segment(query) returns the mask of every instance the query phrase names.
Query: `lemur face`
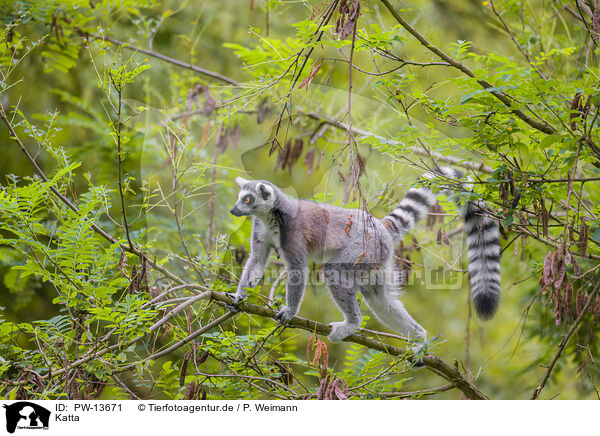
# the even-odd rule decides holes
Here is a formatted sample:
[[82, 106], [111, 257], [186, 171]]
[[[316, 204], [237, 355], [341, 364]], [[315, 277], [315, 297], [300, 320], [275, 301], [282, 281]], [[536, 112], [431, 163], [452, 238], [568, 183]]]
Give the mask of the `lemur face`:
[[273, 188], [267, 182], [259, 181], [252, 181], [237, 177], [235, 180], [241, 189], [239, 193], [237, 201], [230, 211], [233, 216], [243, 216], [252, 215], [258, 213], [268, 212], [273, 206], [275, 197]]

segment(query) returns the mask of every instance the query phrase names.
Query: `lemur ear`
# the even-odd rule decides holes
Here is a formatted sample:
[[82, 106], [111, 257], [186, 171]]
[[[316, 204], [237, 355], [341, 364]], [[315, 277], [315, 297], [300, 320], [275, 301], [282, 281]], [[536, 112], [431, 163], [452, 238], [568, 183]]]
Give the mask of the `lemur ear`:
[[273, 193], [272, 188], [264, 184], [259, 184], [258, 188], [260, 195], [263, 200], [267, 200]]
[[250, 181], [240, 177], [236, 177], [235, 182], [241, 187], [242, 187]]

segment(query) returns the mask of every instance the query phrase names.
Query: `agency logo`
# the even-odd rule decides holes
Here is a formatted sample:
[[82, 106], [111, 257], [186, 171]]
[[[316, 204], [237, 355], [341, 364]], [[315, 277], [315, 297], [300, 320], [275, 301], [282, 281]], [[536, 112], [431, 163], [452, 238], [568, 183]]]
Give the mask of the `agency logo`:
[[51, 412], [45, 408], [32, 402], [22, 401], [8, 405], [4, 405], [6, 417], [6, 428], [9, 433], [14, 433], [16, 429], [48, 429], [50, 416]]

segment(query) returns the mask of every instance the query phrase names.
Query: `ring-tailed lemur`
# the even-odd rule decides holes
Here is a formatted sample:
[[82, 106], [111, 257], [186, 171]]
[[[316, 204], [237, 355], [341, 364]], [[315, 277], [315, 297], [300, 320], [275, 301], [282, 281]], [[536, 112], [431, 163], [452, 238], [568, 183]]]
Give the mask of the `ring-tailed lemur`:
[[[250, 256], [242, 272], [235, 298], [235, 305], [246, 297], [246, 288], [256, 286], [263, 277], [272, 249], [282, 256], [287, 271], [286, 304], [275, 316], [281, 324], [286, 324], [297, 314], [303, 297], [308, 270], [308, 260], [322, 263], [326, 284], [334, 301], [344, 316], [344, 322], [333, 322], [329, 339], [333, 342], [341, 341], [359, 328], [362, 318], [356, 294], [361, 292], [367, 305], [380, 321], [399, 332], [418, 341], [426, 340], [426, 332], [409, 314], [396, 296], [398, 285], [398, 270], [393, 260], [394, 247], [436, 201], [436, 195], [425, 187], [411, 188], [395, 210], [384, 218], [378, 219], [361, 210], [344, 208], [290, 197], [270, 182], [262, 180], [249, 181], [239, 177], [235, 179], [241, 189], [236, 203], [229, 211], [235, 216], [253, 215]], [[485, 215], [484, 210], [473, 201], [459, 209], [464, 218], [467, 237], [471, 294], [477, 314], [484, 319], [492, 318], [497, 308], [500, 296], [500, 243], [497, 223]], [[448, 178], [457, 179], [463, 176], [451, 168], [442, 168], [441, 173]]]

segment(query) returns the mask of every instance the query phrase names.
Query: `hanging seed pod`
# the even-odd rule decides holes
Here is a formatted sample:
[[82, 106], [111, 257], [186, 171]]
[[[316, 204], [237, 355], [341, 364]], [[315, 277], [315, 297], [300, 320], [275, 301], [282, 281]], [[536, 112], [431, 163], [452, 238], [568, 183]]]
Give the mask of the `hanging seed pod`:
[[564, 278], [565, 280], [566, 274], [566, 265], [563, 263], [561, 263], [560, 267], [555, 280], [554, 283], [555, 288], [561, 288]]
[[575, 121], [572, 121], [579, 116], [578, 110], [579, 111], [580, 111], [580, 107], [579, 102], [580, 104], [581, 95], [578, 91], [574, 97], [571, 106], [571, 111], [569, 117], [571, 121], [570, 126], [572, 130], [575, 130], [577, 126]]
[[321, 380], [319, 388], [317, 392], [317, 399], [322, 401], [325, 397], [325, 392], [326, 392], [330, 377], [332, 376], [328, 375], [327, 377]]
[[307, 343], [306, 352], [306, 361], [309, 362], [311, 361], [311, 357], [310, 359], [313, 344], [315, 337], [313, 334]]
[[316, 147], [312, 147], [312, 148], [308, 150], [305, 156], [304, 163], [307, 167], [307, 175], [312, 175], [313, 171], [315, 154], [317, 150]]
[[206, 400], [206, 392], [202, 388], [201, 383], [193, 381], [189, 384], [183, 399], [190, 400], [198, 400], [200, 396], [202, 400]]
[[547, 286], [551, 284], [554, 280], [553, 278], [552, 267], [552, 258], [553, 252], [549, 251], [546, 256], [544, 262], [543, 276], [544, 278], [544, 285]]
[[302, 89], [304, 87], [309, 88], [310, 84], [321, 67], [321, 62], [313, 64], [313, 65], [309, 74], [308, 75], [301, 83], [298, 87], [298, 89]]
[[570, 243], [573, 245], [577, 244], [576, 243], [574, 236], [574, 232], [573, 225], [571, 225], [568, 227], [569, 239]]
[[554, 280], [556, 280], [562, 261], [562, 257], [561, 252], [557, 250], [553, 255], [552, 258], [551, 269]]
[[179, 387], [184, 386], [187, 369], [188, 364], [192, 357], [192, 351], [188, 351], [184, 356], [181, 366], [180, 371]]
[[572, 259], [572, 255], [571, 255], [570, 251], [566, 250], [566, 252], [564, 258], [564, 262], [567, 266], [568, 265], [570, 264]]
[[345, 381], [340, 379], [338, 383], [335, 386], [335, 394], [338, 400], [349, 400], [348, 396], [347, 385]]
[[543, 271], [540, 275], [540, 277], [538, 283], [539, 288], [542, 290], [542, 295], [546, 295], [547, 291], [544, 279], [544, 276]]
[[555, 321], [556, 325], [560, 325], [562, 320], [562, 307], [561, 302], [560, 289], [555, 288], [552, 292], [554, 304]]
[[595, 7], [592, 18], [592, 26], [593, 32], [590, 33], [592, 37], [596, 43], [597, 44], [600, 40], [600, 5], [598, 5], [594, 1]]
[[340, 17], [337, 19], [334, 32], [338, 35], [338, 39], [341, 40], [348, 38], [352, 34], [359, 16], [360, 14], [360, 5], [359, 0], [343, 0], [340, 2], [339, 9]]
[[209, 355], [210, 355], [208, 351], [205, 350], [198, 358], [196, 362], [198, 365], [203, 363], [208, 359]]
[[508, 185], [505, 183], [500, 183], [498, 189], [498, 194], [502, 204], [506, 206], [509, 197], [508, 194]]
[[584, 309], [585, 305], [586, 305], [589, 298], [589, 294], [588, 296], [587, 292], [583, 292], [580, 290], [579, 294], [581, 294], [581, 299], [582, 300], [578, 301], [579, 305], [579, 309], [577, 311], [577, 316], [580, 316]]
[[542, 212], [541, 216], [542, 218], [543, 234], [546, 238], [548, 236], [549, 220], [549, 213], [547, 209], [546, 209], [544, 205], [542, 205], [541, 210]]
[[334, 395], [336, 384], [337, 386], [338, 380], [336, 376], [329, 384], [327, 387], [324, 397], [327, 400], [332, 400], [337, 399]]
[[567, 309], [568, 313], [568, 315], [572, 316], [573, 314], [573, 295], [574, 289], [572, 284], [570, 280], [566, 279], [564, 284], [565, 288], [565, 305]]
[[580, 253], [585, 254], [587, 249], [588, 233], [588, 227], [584, 220], [582, 218], [579, 231], [579, 239], [577, 245], [580, 252]]
[[575, 257], [572, 257], [572, 260], [574, 272], [577, 276], [581, 275], [581, 270], [579, 265]]

